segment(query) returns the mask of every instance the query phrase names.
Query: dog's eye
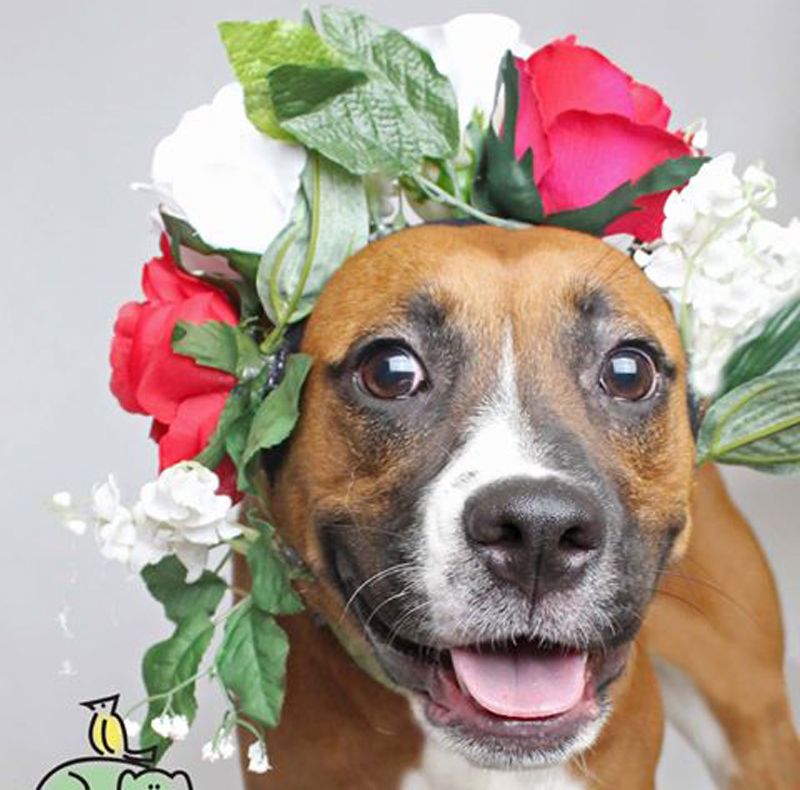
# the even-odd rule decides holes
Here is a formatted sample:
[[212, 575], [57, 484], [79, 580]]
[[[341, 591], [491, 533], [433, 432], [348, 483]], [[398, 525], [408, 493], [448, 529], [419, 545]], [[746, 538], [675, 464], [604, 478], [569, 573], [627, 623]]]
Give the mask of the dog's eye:
[[411, 397], [427, 385], [427, 378], [422, 364], [413, 353], [401, 346], [388, 345], [375, 347], [359, 363], [356, 373], [356, 381], [363, 390], [374, 397], [381, 399], [399, 399]]
[[600, 372], [600, 385], [607, 394], [616, 399], [630, 401], [642, 400], [651, 396], [655, 390], [658, 377], [656, 365], [652, 357], [644, 350], [634, 347], [621, 347], [612, 352], [606, 359]]

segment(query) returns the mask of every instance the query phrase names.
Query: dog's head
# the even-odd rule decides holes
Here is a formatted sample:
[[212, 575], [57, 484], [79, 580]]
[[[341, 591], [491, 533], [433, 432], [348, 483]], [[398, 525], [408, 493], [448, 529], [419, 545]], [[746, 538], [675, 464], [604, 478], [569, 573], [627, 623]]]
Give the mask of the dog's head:
[[346, 608], [351, 627], [367, 640], [390, 677], [407, 692], [424, 727], [473, 761], [486, 766], [522, 767], [565, 759], [591, 743], [608, 712], [610, 695], [664, 566], [685, 544], [694, 451], [680, 338], [667, 303], [628, 257], [595, 239], [561, 230], [510, 231], [486, 227], [429, 226], [407, 230], [373, 244], [349, 260], [328, 284], [306, 327], [301, 348], [315, 359], [304, 393], [300, 423], [273, 478], [272, 509], [281, 528], [320, 577], [313, 605], [337, 622]]

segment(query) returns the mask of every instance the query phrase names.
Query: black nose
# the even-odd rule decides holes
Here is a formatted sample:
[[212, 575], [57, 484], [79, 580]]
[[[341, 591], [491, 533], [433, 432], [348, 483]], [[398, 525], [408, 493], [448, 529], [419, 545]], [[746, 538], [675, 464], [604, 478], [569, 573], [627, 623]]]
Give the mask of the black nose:
[[463, 516], [467, 538], [490, 571], [501, 580], [514, 584], [533, 598], [551, 591], [574, 586], [591, 563], [600, 553], [605, 534], [604, 519], [599, 505], [591, 495], [572, 484], [558, 479], [509, 478], [486, 486], [475, 492], [466, 503]]

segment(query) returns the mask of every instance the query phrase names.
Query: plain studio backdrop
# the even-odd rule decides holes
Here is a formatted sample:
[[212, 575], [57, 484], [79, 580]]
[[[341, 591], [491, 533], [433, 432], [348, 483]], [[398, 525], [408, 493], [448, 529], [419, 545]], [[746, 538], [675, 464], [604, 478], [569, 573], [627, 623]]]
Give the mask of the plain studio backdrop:
[[[56, 762], [85, 753], [88, 712], [76, 702], [120, 691], [125, 709], [143, 696], [138, 667], [145, 648], [168, 634], [168, 624], [138, 578], [128, 578], [122, 566], [102, 561], [89, 535], [79, 538], [67, 532], [45, 509], [48, 495], [63, 488], [81, 494], [112, 470], [130, 499], [155, 472], [156, 448], [147, 438], [148, 420], [123, 413], [108, 392], [108, 351], [113, 319], [121, 302], [140, 298], [140, 266], [157, 251], [148, 216], [151, 200], [128, 190], [129, 183], [148, 179], [151, 152], [159, 139], [174, 128], [182, 112], [210, 100], [217, 88], [233, 79], [215, 29], [217, 20], [298, 17], [300, 3], [193, 0], [29, 2], [3, 2], [0, 145], [3, 155], [0, 213], [4, 282], [0, 290], [0, 393], [3, 545], [0, 551], [3, 600], [0, 630], [0, 743], [4, 787], [29, 788]], [[795, 1], [585, 0], [581, 2], [408, 0], [352, 4], [397, 28], [438, 23], [466, 11], [491, 11], [516, 17], [534, 47], [571, 32], [602, 51], [637, 78], [660, 89], [673, 108], [675, 126], [705, 115], [709, 122], [712, 152], [736, 151], [742, 165], [761, 157], [779, 180], [779, 219], [800, 214], [800, 8]], [[727, 475], [735, 498], [757, 528], [779, 581], [788, 633], [789, 674], [796, 692], [800, 654], [799, 481], [734, 470]], [[212, 735], [223, 709], [217, 687], [202, 681], [199, 688], [201, 713], [189, 739], [170, 752], [168, 765], [188, 769], [198, 789], [240, 787], [237, 762], [202, 763], [199, 749]], [[669, 733], [660, 775], [660, 787], [711, 788], [700, 764], [675, 734]], [[758, 688], [742, 688], [741, 694], [758, 695]]]

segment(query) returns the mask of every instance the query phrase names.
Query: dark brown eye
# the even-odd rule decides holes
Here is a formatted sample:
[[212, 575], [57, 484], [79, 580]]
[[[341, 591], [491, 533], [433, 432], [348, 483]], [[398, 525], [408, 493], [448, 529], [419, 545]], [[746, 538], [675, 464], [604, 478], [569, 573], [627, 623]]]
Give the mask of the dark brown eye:
[[622, 347], [612, 352], [604, 362], [600, 375], [600, 385], [608, 395], [618, 400], [635, 401], [645, 399], [653, 394], [657, 381], [657, 372], [655, 363], [650, 355], [643, 350], [633, 347]]
[[361, 360], [356, 373], [356, 379], [363, 390], [374, 397], [381, 399], [401, 399], [413, 396], [427, 384], [427, 378], [421, 363], [413, 353], [401, 346], [385, 345], [372, 350]]

